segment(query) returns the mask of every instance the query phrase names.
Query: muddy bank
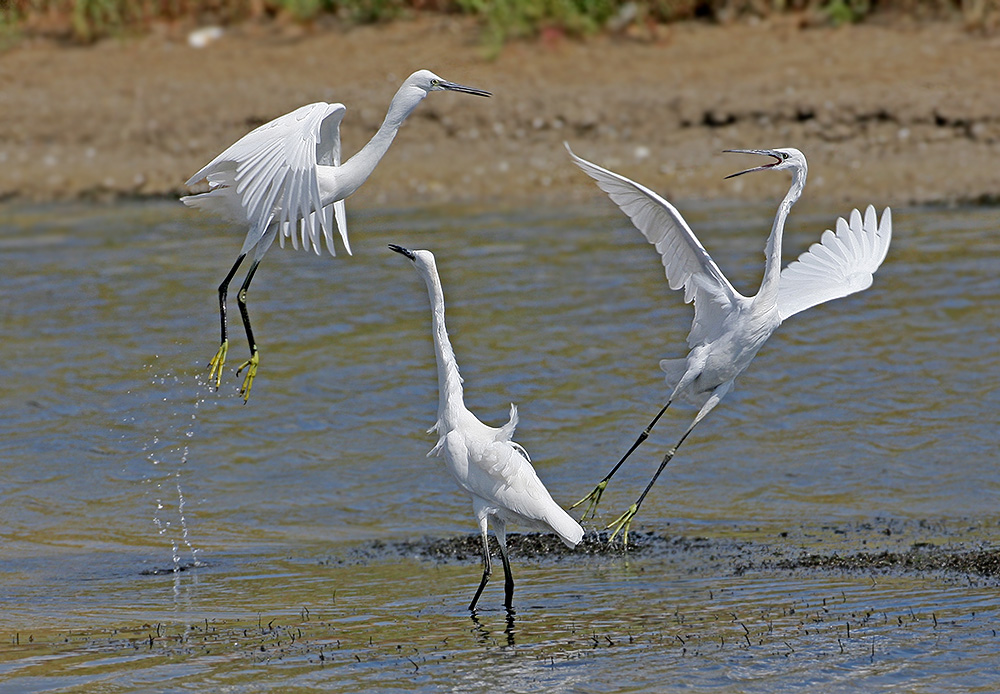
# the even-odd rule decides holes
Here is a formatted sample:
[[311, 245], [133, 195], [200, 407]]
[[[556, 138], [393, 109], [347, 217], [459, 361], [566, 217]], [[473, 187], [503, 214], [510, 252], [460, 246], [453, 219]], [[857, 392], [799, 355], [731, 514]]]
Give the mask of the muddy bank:
[[186, 192], [185, 178], [250, 129], [312, 100], [341, 101], [349, 107], [342, 128], [345, 155], [357, 151], [376, 129], [399, 82], [414, 69], [428, 66], [446, 78], [494, 91], [492, 100], [434, 93], [409, 120], [381, 166], [351, 202], [359, 207], [461, 203], [517, 206], [542, 201], [570, 202], [599, 199], [601, 193], [569, 163], [561, 144], [568, 139], [579, 154], [641, 180], [676, 199], [778, 196], [784, 185], [765, 176], [723, 181], [746, 162], [718, 152], [729, 147], [796, 146], [808, 154], [811, 169], [807, 200], [851, 204], [998, 200], [1000, 191], [1000, 93], [994, 87], [1000, 40], [975, 36], [952, 24], [913, 24], [903, 18], [886, 25], [802, 29], [792, 17], [750, 25], [677, 24], [638, 40], [602, 36], [582, 42], [553, 36], [542, 42], [509, 44], [494, 61], [486, 58], [470, 20], [437, 16], [346, 30], [301, 30], [293, 35], [254, 27], [237, 28], [201, 50], [164, 36], [108, 41], [84, 48], [29, 41], [0, 56], [0, 197], [34, 199], [112, 198], [116, 196], [173, 196]]

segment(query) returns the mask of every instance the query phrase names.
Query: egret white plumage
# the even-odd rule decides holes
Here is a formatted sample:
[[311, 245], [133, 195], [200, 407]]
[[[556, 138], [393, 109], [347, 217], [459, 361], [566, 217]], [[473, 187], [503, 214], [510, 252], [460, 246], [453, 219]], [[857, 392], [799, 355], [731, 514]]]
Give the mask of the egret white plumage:
[[388, 248], [409, 258], [427, 285], [431, 305], [433, 338], [438, 371], [439, 404], [437, 421], [428, 433], [437, 432], [440, 438], [427, 456], [441, 456], [460, 487], [471, 496], [473, 509], [482, 537], [484, 567], [481, 582], [468, 608], [473, 611], [492, 573], [487, 526], [492, 526], [499, 545], [505, 573], [505, 607], [511, 609], [514, 584], [506, 544], [506, 523], [513, 522], [538, 530], [555, 532], [566, 545], [573, 547], [583, 538], [583, 528], [555, 502], [535, 472], [525, 449], [512, 439], [518, 420], [517, 407], [511, 403], [509, 422], [498, 428], [484, 425], [464, 404], [462, 380], [446, 328], [443, 292], [433, 253], [425, 250], [414, 251], [392, 244]]
[[661, 360], [660, 365], [672, 390], [669, 399], [621, 459], [591, 493], [570, 508], [591, 502], [584, 516], [594, 511], [609, 480], [648, 435], [670, 405], [679, 398], [699, 408], [693, 421], [673, 447], [669, 449], [646, 488], [631, 507], [607, 527], [614, 529], [612, 539], [621, 531], [626, 545], [631, 520], [665, 466], [694, 428], [733, 387], [735, 379], [748, 367], [760, 348], [784, 320], [810, 307], [864, 290], [873, 284], [873, 275], [886, 256], [891, 238], [891, 210], [886, 207], [879, 222], [874, 207], [868, 206], [864, 217], [855, 208], [848, 221], [837, 219], [836, 232], [825, 230], [820, 241], [781, 270], [781, 249], [784, 224], [793, 204], [799, 199], [806, 181], [807, 165], [804, 155], [794, 147], [769, 150], [725, 150], [773, 157], [774, 161], [726, 177], [730, 178], [754, 171], [792, 171], [792, 184], [780, 204], [765, 246], [766, 263], [761, 287], [755, 296], [742, 296], [726, 278], [675, 207], [648, 188], [576, 156], [566, 144], [573, 161], [605, 191], [660, 254], [670, 289], [684, 289], [684, 302], [694, 302], [694, 319], [687, 341], [690, 350], [686, 358]]
[[259, 364], [258, 347], [254, 339], [246, 306], [246, 293], [261, 260], [280, 230], [282, 246], [286, 237], [290, 237], [294, 248], [312, 248], [319, 255], [321, 232], [330, 253], [335, 256], [333, 220], [346, 251], [351, 254], [346, 225], [344, 200], [365, 182], [388, 149], [402, 123], [430, 92], [444, 90], [489, 97], [489, 92], [449, 82], [424, 69], [409, 75], [392, 99], [383, 123], [369, 142], [351, 158], [341, 164], [340, 124], [346, 110], [344, 104], [319, 102], [304, 106], [252, 130], [187, 180], [189, 186], [206, 178], [210, 187], [209, 192], [180, 198], [187, 205], [216, 213], [229, 220], [249, 227], [241, 252], [219, 288], [221, 324], [221, 345], [210, 363], [210, 375], [219, 387], [228, 349], [226, 306], [228, 285], [249, 252], [254, 251], [253, 261], [237, 297], [252, 356], [237, 369], [237, 375], [246, 367], [247, 373], [240, 391], [246, 402]]

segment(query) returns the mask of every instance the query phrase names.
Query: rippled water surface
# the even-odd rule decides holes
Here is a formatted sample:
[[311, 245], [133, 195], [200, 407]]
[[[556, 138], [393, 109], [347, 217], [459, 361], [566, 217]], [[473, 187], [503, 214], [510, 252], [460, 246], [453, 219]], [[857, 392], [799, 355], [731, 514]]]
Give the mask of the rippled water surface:
[[[421, 552], [426, 539], [456, 538], [475, 531], [470, 508], [437, 459], [426, 459], [438, 400], [426, 292], [414, 269], [388, 243], [435, 251], [448, 305], [448, 321], [471, 409], [490, 424], [504, 422], [510, 401], [520, 406], [518, 435], [557, 502], [569, 505], [592, 488], [656, 411], [666, 394], [657, 361], [682, 354], [691, 311], [666, 285], [655, 253], [611, 206], [544, 211], [422, 210], [351, 216], [354, 257], [331, 258], [274, 248], [262, 264], [249, 295], [261, 352], [260, 372], [247, 406], [235, 393], [246, 344], [231, 293], [232, 347], [221, 390], [204, 383], [219, 338], [216, 289], [240, 246], [240, 233], [166, 204], [0, 208], [0, 692], [229, 690], [632, 691], [715, 688], [732, 691], [995, 691], [1000, 607], [993, 580], [944, 572], [856, 572], [780, 568], [782, 557], [904, 549], [921, 543], [960, 548], [993, 548], [1000, 534], [998, 415], [1000, 408], [1000, 209], [896, 210], [893, 246], [872, 290], [802, 313], [780, 328], [730, 394], [685, 444], [641, 509], [637, 525], [670, 538], [703, 538], [672, 551], [514, 556], [516, 615], [502, 611], [502, 580], [490, 584], [475, 620], [464, 610], [481, 572], [474, 557], [432, 558]], [[722, 268], [745, 294], [757, 285], [772, 207], [695, 206], [686, 215]], [[631, 503], [693, 413], [671, 411], [607, 489], [597, 520], [607, 523]], [[798, 207], [786, 236], [786, 259], [805, 249], [843, 211]]]

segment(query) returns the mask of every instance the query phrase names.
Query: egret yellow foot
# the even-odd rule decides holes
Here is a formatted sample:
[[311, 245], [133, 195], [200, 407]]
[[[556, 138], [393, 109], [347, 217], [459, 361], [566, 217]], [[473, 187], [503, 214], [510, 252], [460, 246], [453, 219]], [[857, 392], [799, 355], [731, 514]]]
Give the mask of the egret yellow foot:
[[244, 398], [244, 403], [248, 402], [251, 386], [256, 375], [259, 362], [259, 355], [257, 351], [254, 351], [250, 359], [242, 364], [237, 371], [237, 376], [246, 368], [247, 372], [241, 388], [240, 393]]
[[216, 354], [209, 363], [210, 370], [209, 379], [210, 383], [214, 377], [216, 384], [216, 390], [220, 387], [221, 381], [221, 377], [228, 350], [228, 340], [224, 340], [221, 344]]
[[632, 518], [636, 515], [638, 507], [636, 504], [632, 504], [627, 511], [614, 521], [608, 525], [606, 529], [613, 529], [614, 531], [609, 539], [609, 545], [613, 540], [621, 531], [623, 539], [623, 545], [626, 549], [628, 545], [628, 533]]
[[571, 506], [570, 509], [571, 510], [584, 503], [589, 501], [588, 507], [581, 517], [581, 521], [590, 514], [592, 518], [596, 516], [596, 508], [608, 483], [608, 480], [602, 480], [595, 488], [592, 492]]

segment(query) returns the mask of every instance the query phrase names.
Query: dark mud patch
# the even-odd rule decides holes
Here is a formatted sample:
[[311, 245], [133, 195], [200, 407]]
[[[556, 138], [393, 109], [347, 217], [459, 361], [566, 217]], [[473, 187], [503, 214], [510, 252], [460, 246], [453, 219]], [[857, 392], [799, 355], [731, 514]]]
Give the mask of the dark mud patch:
[[[875, 575], [930, 574], [1000, 579], [1000, 549], [980, 536], [966, 534], [973, 528], [950, 528], [939, 522], [882, 520], [851, 525], [799, 528], [774, 534], [743, 530], [734, 533], [737, 537], [686, 536], [651, 530], [630, 533], [627, 550], [619, 537], [612, 541], [608, 531], [588, 532], [576, 548], [568, 548], [555, 535], [530, 533], [507, 535], [507, 543], [513, 560], [549, 563], [666, 559], [683, 566], [690, 573], [717, 572], [723, 575], [741, 575], [748, 572], [790, 572], [803, 571]], [[430, 537], [394, 542], [376, 541], [355, 547], [331, 562], [348, 565], [405, 558], [442, 563], [477, 562], [481, 555], [481, 540], [478, 533], [445, 538]], [[491, 535], [491, 552], [498, 557], [500, 549]]]
[[841, 572], [891, 573], [900, 571], [918, 573], [952, 573], [994, 578], [1000, 577], [1000, 549], [984, 549], [969, 551], [958, 549], [918, 545], [905, 552], [856, 553], [848, 555], [834, 554], [828, 555], [806, 554], [797, 558], [774, 562], [772, 567], [780, 569], [816, 569]]
[[[651, 531], [630, 533], [627, 550], [618, 537], [613, 542], [609, 531], [589, 532], [575, 548], [568, 547], [554, 535], [530, 533], [507, 535], [507, 545], [512, 555], [522, 559], [547, 560], [559, 560], [574, 557], [624, 557], [632, 555], [650, 556], [672, 554], [691, 554], [720, 548], [724, 545], [733, 545], [725, 548], [731, 550], [740, 543], [722, 541], [699, 537], [672, 536]], [[402, 554], [437, 561], [477, 559], [481, 552], [481, 538], [475, 534], [450, 538], [427, 538], [421, 541], [395, 543], [394, 547]], [[499, 551], [495, 539], [491, 536], [491, 549]]]
[[[720, 555], [727, 556], [738, 554], [745, 543], [735, 540], [713, 539], [701, 537], [674, 536], [653, 531], [630, 532], [628, 548], [624, 547], [619, 536], [612, 542], [610, 531], [588, 532], [574, 549], [565, 545], [554, 534], [526, 533], [512, 533], [507, 535], [507, 546], [513, 559], [546, 562], [576, 561], [582, 558], [592, 559], [665, 556], [670, 555]], [[425, 537], [420, 539], [390, 542], [376, 541], [353, 548], [344, 559], [346, 563], [405, 557], [442, 563], [476, 561], [481, 557], [481, 539], [478, 533], [446, 538]], [[491, 552], [498, 557], [500, 548], [492, 534], [490, 540]]]

